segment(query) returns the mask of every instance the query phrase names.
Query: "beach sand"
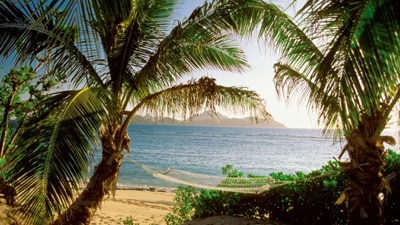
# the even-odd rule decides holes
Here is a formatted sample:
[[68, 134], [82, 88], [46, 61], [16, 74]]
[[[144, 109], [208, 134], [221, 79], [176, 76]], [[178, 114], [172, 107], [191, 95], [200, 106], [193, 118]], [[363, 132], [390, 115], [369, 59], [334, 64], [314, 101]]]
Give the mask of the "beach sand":
[[[117, 190], [116, 193], [115, 199], [107, 198], [103, 201], [100, 209], [98, 209], [92, 222], [91, 225], [124, 225], [123, 221], [129, 218], [134, 225], [165, 225], [164, 216], [171, 212], [173, 207], [173, 202], [175, 195], [171, 190], [165, 191], [128, 190]], [[0, 195], [0, 224], [5, 225], [14, 224], [15, 220], [11, 216], [10, 212], [11, 207], [7, 206], [5, 201]]]
[[[103, 203], [101, 209], [97, 211], [96, 215], [91, 225], [109, 225], [124, 224], [120, 221], [123, 220], [131, 216], [133, 224], [146, 225], [166, 225], [164, 218], [167, 214], [172, 212], [175, 194], [171, 191], [163, 192], [155, 191], [121, 190], [117, 190], [115, 199], [106, 199]], [[198, 219], [185, 223], [185, 225], [274, 225], [279, 224], [269, 221], [247, 218], [243, 218], [228, 216], [215, 216], [213, 217]]]
[[175, 193], [171, 192], [129, 190], [117, 190], [116, 193], [115, 199], [107, 198], [102, 204], [101, 208], [97, 210], [95, 217], [91, 224], [92, 225], [112, 225], [123, 224], [122, 221], [128, 218], [132, 220], [133, 224], [148, 225], [162, 225], [166, 224], [163, 217], [172, 211]]
[[[145, 190], [117, 190], [116, 193], [115, 199], [110, 198], [106, 198], [103, 202], [100, 209], [98, 209], [92, 222], [91, 225], [124, 225], [123, 221], [131, 220], [132, 223], [127, 223], [125, 224], [144, 225], [166, 225], [164, 218], [167, 214], [172, 212], [175, 194], [170, 190], [157, 190], [153, 191]], [[269, 221], [263, 221], [255, 219], [243, 218], [228, 216], [215, 216], [213, 217], [198, 219], [185, 223], [185, 225], [274, 225], [279, 224]], [[0, 199], [0, 224], [12, 224], [13, 220], [6, 216], [9, 209], [5, 204], [4, 200]]]

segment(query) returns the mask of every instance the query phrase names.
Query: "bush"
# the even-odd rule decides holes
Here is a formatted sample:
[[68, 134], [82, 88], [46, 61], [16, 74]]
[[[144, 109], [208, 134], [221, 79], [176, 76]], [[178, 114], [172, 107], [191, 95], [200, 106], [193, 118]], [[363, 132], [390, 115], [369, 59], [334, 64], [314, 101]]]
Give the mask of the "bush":
[[[245, 210], [241, 204], [242, 197], [237, 193], [214, 191], [201, 190], [199, 195], [196, 197], [194, 206], [195, 210], [194, 214], [194, 218], [205, 217], [220, 215], [228, 215], [239, 216], [244, 213], [248, 214], [251, 209]], [[246, 216], [251, 216], [250, 214]]]
[[179, 225], [191, 220], [193, 216], [193, 205], [195, 201], [195, 198], [196, 192], [193, 187], [187, 186], [188, 187], [180, 186], [179, 186], [176, 191], [174, 202], [173, 213], [168, 213], [165, 217], [164, 219], [167, 225]]
[[345, 189], [346, 184], [345, 175], [338, 172], [337, 164], [333, 162], [329, 162], [329, 164], [321, 169], [313, 172], [307, 175], [297, 173], [301, 176], [294, 177], [281, 175], [273, 178], [284, 181], [291, 181], [291, 183], [278, 188], [271, 189], [264, 197], [265, 208], [271, 219], [299, 224], [319, 224], [323, 225], [334, 224], [345, 224], [346, 220], [346, 215], [345, 206], [336, 206], [335, 202], [340, 195], [341, 191]]
[[[335, 203], [340, 194], [346, 188], [346, 176], [341, 170], [337, 162], [333, 161], [329, 161], [325, 166], [308, 174], [298, 172], [295, 174], [285, 174], [281, 172], [269, 174], [277, 181], [282, 181], [284, 185], [271, 188], [269, 191], [261, 195], [251, 194], [244, 194], [202, 190], [194, 199], [193, 206], [195, 209], [194, 216], [195, 218], [219, 215], [226, 215], [252, 217], [264, 218], [268, 216], [270, 219], [277, 220], [286, 223], [291, 223], [301, 225], [329, 225], [346, 224], [347, 218], [346, 209], [344, 205], [337, 206]], [[400, 224], [400, 176], [391, 181], [392, 191], [387, 197], [385, 208], [385, 214], [388, 224]], [[386, 160], [387, 164], [384, 174], [386, 176], [392, 172], [400, 174], [400, 155], [393, 151], [389, 150]], [[232, 165], [228, 165], [228, 171], [235, 171], [230, 174], [241, 177], [241, 173], [232, 169]]]

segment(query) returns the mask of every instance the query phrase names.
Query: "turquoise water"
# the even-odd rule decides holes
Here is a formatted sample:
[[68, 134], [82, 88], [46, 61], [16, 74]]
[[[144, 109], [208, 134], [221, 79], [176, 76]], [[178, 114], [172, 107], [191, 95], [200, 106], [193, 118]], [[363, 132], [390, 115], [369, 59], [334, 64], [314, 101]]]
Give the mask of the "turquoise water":
[[[278, 172], [293, 173], [297, 171], [309, 172], [320, 167], [340, 153], [341, 148], [340, 144], [333, 145], [332, 139], [323, 137], [321, 130], [301, 129], [243, 128], [221, 127], [179, 126], [153, 125], [132, 125], [128, 128], [131, 139], [131, 152], [125, 156], [149, 166], [166, 169], [173, 168], [197, 173], [213, 175], [222, 175], [221, 168], [228, 164], [233, 164], [235, 168], [246, 174], [267, 175], [272, 172]], [[179, 185], [155, 178], [135, 164], [125, 160], [122, 166], [119, 181], [119, 185], [157, 187], [175, 187]]]

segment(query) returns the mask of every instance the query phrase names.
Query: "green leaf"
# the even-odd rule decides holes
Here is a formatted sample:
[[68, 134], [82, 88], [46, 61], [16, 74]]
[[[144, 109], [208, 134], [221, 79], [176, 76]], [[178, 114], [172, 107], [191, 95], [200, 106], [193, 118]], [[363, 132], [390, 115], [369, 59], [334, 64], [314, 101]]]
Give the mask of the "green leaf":
[[93, 156], [94, 148], [98, 141], [97, 132], [101, 122], [108, 115], [112, 102], [104, 93], [103, 89], [89, 88], [79, 91], [63, 92], [52, 96], [47, 102], [48, 109], [39, 120], [31, 120], [19, 137], [18, 146], [9, 158], [12, 168], [9, 174], [11, 180], [15, 181], [15, 188], [19, 194], [18, 198], [24, 212], [22, 216], [28, 222], [34, 224], [43, 224], [52, 219], [54, 214], [65, 210], [76, 196], [79, 186], [87, 176], [87, 169]]

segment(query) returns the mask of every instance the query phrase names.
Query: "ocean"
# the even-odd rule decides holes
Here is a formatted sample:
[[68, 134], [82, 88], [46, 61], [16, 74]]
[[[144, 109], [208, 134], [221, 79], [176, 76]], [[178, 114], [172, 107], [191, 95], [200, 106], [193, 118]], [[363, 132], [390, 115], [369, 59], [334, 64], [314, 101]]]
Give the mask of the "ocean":
[[321, 130], [311, 129], [289, 129], [222, 127], [185, 126], [153, 125], [131, 125], [128, 130], [131, 140], [131, 153], [126, 153], [124, 162], [121, 168], [118, 184], [122, 187], [176, 187], [180, 185], [156, 178], [136, 164], [128, 160], [132, 159], [144, 165], [165, 171], [169, 168], [184, 170], [190, 172], [211, 175], [219, 175], [223, 176], [221, 168], [231, 163], [234, 168], [246, 174], [261, 175], [267, 175], [273, 172], [295, 173], [296, 171], [309, 172], [320, 167], [339, 155], [342, 147], [340, 143], [334, 143], [331, 138], [324, 138]]

